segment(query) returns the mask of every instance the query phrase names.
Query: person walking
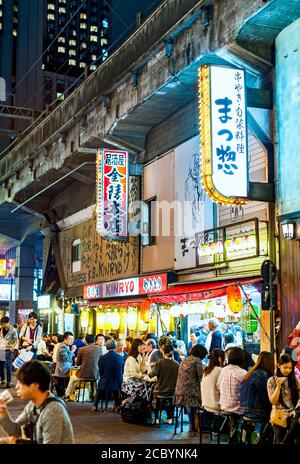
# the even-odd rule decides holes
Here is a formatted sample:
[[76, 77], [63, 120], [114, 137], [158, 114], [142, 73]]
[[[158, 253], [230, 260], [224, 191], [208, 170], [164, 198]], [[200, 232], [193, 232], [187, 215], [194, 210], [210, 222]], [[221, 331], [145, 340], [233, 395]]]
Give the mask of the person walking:
[[27, 425], [31, 432], [31, 436], [29, 438], [38, 444], [74, 444], [73, 428], [65, 405], [62, 400], [56, 398], [49, 392], [50, 378], [50, 372], [41, 362], [35, 360], [24, 363], [18, 370], [16, 374], [17, 379], [16, 390], [19, 397], [23, 400], [30, 400], [16, 420], [13, 420], [9, 413], [7, 405], [4, 400], [0, 400], [0, 424], [6, 432], [11, 438], [11, 443], [16, 443], [17, 438], [21, 438], [21, 427]]
[[211, 341], [210, 346], [208, 350], [211, 353], [213, 349], [217, 348], [218, 349], [223, 349], [224, 347], [223, 337], [221, 332], [218, 328], [219, 326], [219, 322], [217, 318], [211, 318], [208, 323], [208, 327], [212, 335], [211, 336]]
[[37, 349], [38, 345], [41, 340], [42, 336], [42, 327], [38, 323], [39, 318], [37, 312], [32, 312], [28, 314], [28, 319], [27, 323], [22, 326], [19, 337], [20, 339], [20, 349], [25, 349], [33, 353], [33, 359], [35, 359], [37, 355]]
[[[1, 318], [0, 324], [0, 370], [1, 386], [6, 386], [6, 388], [11, 388], [12, 364], [13, 353], [18, 342], [18, 338], [16, 329], [10, 325], [10, 321], [8, 317], [5, 316]], [[5, 368], [6, 370], [6, 383], [5, 380]]]

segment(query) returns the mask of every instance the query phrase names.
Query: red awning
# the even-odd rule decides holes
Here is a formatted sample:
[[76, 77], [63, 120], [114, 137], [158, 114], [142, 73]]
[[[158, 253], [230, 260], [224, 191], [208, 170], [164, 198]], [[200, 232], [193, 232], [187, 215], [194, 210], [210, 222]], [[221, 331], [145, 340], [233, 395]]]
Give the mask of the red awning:
[[139, 298], [121, 299], [117, 299], [93, 300], [87, 301], [89, 302], [84, 305], [87, 306], [101, 306], [105, 305], [106, 306], [135, 306], [140, 304], [144, 302], [147, 298], [143, 297], [144, 298]]
[[226, 289], [228, 286], [242, 284], [254, 284], [262, 281], [261, 277], [255, 278], [246, 278], [222, 281], [180, 285], [170, 288], [159, 294], [149, 295], [148, 297], [152, 303], [163, 303], [168, 304], [178, 302], [183, 302], [195, 300], [200, 300], [216, 298], [226, 295]]

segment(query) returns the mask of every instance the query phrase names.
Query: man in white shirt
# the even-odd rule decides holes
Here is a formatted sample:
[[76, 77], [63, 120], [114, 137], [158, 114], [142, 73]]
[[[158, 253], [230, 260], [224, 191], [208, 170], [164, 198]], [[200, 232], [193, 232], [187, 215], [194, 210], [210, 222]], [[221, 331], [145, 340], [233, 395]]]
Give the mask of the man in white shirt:
[[52, 357], [50, 354], [47, 349], [46, 342], [48, 339], [48, 338], [47, 334], [43, 334], [41, 339], [37, 347], [37, 359], [41, 361], [52, 361]]

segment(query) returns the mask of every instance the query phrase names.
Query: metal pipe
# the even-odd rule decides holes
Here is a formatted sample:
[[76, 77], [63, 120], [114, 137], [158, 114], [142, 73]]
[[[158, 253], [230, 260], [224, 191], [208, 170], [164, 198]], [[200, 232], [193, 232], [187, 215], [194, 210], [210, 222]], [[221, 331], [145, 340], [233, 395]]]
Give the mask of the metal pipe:
[[50, 188], [58, 183], [79, 169], [83, 166], [87, 164], [95, 164], [95, 162], [91, 162], [93, 161], [89, 162], [85, 162], [81, 164], [63, 176], [51, 184], [46, 187], [42, 190], [31, 197], [15, 208], [11, 211], [10, 212], [11, 214], [15, 212], [29, 202], [46, 191]]

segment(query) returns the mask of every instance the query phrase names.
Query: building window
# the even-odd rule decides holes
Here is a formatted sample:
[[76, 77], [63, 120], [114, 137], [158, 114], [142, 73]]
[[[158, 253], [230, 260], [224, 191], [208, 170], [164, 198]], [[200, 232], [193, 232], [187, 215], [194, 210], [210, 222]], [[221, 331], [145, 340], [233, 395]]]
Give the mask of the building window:
[[50, 22], [50, 20], [53, 21], [55, 20], [55, 14], [51, 13], [50, 12], [47, 16], [47, 18]]
[[74, 39], [70, 39], [69, 42], [69, 46], [76, 46], [76, 40]]
[[90, 41], [93, 42], [97, 42], [97, 40], [98, 40], [96, 35], [91, 35], [90, 37]]
[[81, 45], [81, 47], [82, 49], [86, 49], [87, 47], [87, 43], [83, 42]]
[[54, 10], [55, 12], [55, 4], [53, 4], [49, 3], [47, 8], [49, 9], [47, 10]]
[[151, 246], [156, 244], [156, 230], [155, 226], [156, 214], [156, 196], [144, 202], [141, 209], [141, 240], [142, 246]]
[[79, 272], [81, 269], [81, 240], [79, 239], [75, 240], [74, 240], [72, 244], [72, 272]]
[[16, 38], [17, 34], [17, 30], [15, 29], [13, 29], [13, 36], [15, 36]]
[[60, 101], [64, 101], [65, 97], [63, 93], [57, 92], [56, 95], [56, 99]]
[[98, 32], [98, 27], [94, 25], [91, 25], [90, 28], [90, 32]]
[[72, 30], [72, 34], [73, 36], [77, 36], [77, 31], [76, 30]]
[[94, 64], [90, 66], [90, 70], [93, 71], [97, 69], [97, 66]]
[[70, 51], [69, 49], [69, 56], [76, 56], [76, 50], [71, 49]]
[[104, 28], [108, 28], [108, 20], [107, 19], [103, 19], [102, 24]]
[[87, 29], [87, 24], [85, 23], [80, 23], [80, 29]]
[[73, 59], [69, 59], [68, 62], [68, 64], [72, 66], [76, 66], [76, 60]]
[[85, 68], [86, 67], [86, 63], [84, 62], [80, 62], [79, 65], [80, 68]]
[[61, 43], [65, 43], [66, 41], [65, 37], [61, 36], [58, 38], [58, 42]]
[[87, 14], [85, 13], [80, 13], [80, 19], [87, 19]]
[[65, 47], [61, 46], [58, 47], [58, 52], [61, 53], [65, 53]]
[[97, 58], [97, 55], [93, 54], [92, 53], [91, 58], [94, 62]]
[[59, 13], [62, 14], [66, 14], [66, 8], [64, 7], [59, 7]]
[[107, 45], [107, 39], [105, 38], [101, 38], [101, 43], [102, 47], [103, 45]]

